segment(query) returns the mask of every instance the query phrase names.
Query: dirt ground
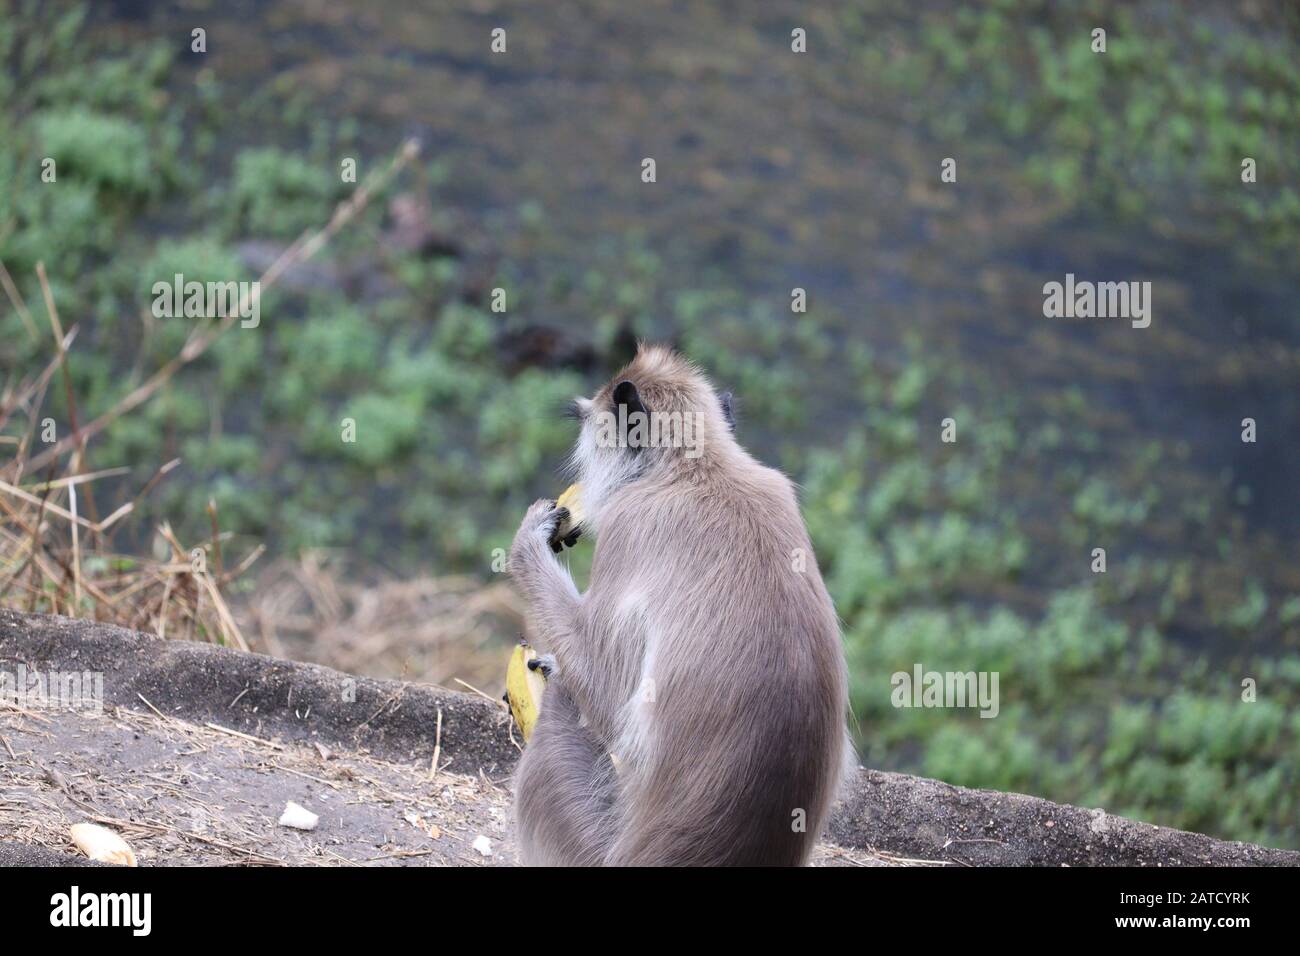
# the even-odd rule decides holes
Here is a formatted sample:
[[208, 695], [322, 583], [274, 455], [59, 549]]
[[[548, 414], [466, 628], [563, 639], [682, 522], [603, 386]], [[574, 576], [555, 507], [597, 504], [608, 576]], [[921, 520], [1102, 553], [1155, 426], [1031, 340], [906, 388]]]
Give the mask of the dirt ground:
[[[508, 865], [516, 862], [509, 777], [521, 748], [507, 708], [489, 693], [460, 693], [436, 686], [353, 676], [323, 667], [183, 641], [165, 640], [104, 624], [0, 609], [0, 673], [95, 674], [103, 684], [90, 710], [34, 703], [30, 698], [0, 700], [0, 864], [84, 862], [73, 854], [69, 826], [92, 821], [118, 831], [132, 845], [141, 865]], [[813, 865], [1098, 866], [1300, 865], [1300, 854], [1179, 831], [1019, 794], [967, 789], [919, 777], [862, 769], [848, 783]], [[277, 825], [289, 800], [319, 815], [319, 827], [306, 833]]]
[[[515, 864], [508, 779], [448, 772], [432, 773], [429, 766], [384, 760], [364, 752], [336, 752], [324, 745], [261, 739], [211, 722], [199, 724], [149, 712], [114, 707], [99, 715], [73, 711], [38, 712], [0, 705], [0, 815], [0, 838], [59, 854], [76, 854], [68, 829], [77, 822], [96, 822], [121, 834], [134, 849], [140, 865], [198, 865], [343, 866], [368, 865], [489, 866]], [[889, 857], [823, 844], [813, 865], [890, 865]], [[309, 833], [277, 825], [288, 800], [319, 814], [318, 827]], [[52, 862], [58, 857], [39, 853], [32, 862]]]
[[[120, 708], [101, 714], [0, 710], [0, 747], [8, 758], [0, 766], [0, 831], [24, 843], [74, 853], [68, 827], [79, 822], [97, 822], [121, 834], [135, 850], [140, 865], [501, 865], [515, 862], [510, 830], [509, 791], [503, 781], [381, 760], [364, 753], [335, 753], [324, 746], [263, 740], [234, 731]], [[288, 800], [319, 814], [318, 827], [309, 833], [277, 825]]]

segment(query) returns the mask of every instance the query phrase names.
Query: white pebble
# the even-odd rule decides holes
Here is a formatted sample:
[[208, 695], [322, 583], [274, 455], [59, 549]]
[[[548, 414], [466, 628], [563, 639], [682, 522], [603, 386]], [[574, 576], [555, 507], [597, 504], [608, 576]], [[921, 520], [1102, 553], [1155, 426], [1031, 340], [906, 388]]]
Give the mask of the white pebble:
[[296, 829], [310, 831], [315, 829], [320, 819], [316, 814], [289, 800], [279, 821], [279, 825]]

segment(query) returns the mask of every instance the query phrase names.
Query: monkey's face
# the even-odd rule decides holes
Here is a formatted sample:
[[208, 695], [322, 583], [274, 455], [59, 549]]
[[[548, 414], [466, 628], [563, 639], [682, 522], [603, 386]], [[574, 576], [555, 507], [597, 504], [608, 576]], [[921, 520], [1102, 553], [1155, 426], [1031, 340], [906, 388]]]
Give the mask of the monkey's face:
[[570, 404], [570, 415], [579, 423], [580, 429], [572, 457], [572, 466], [576, 479], [582, 486], [582, 501], [587, 517], [586, 524], [594, 530], [598, 525], [603, 504], [620, 488], [643, 474], [655, 459], [654, 449], [649, 446], [649, 412], [641, 400], [638, 388], [629, 380], [624, 379], [603, 387], [591, 398], [577, 398]]
[[602, 507], [618, 489], [655, 469], [688, 467], [707, 454], [718, 454], [734, 447], [730, 392], [719, 396], [702, 372], [668, 348], [642, 345], [633, 361], [591, 397], [574, 399], [569, 414], [581, 424], [571, 463], [576, 480], [583, 484], [582, 499], [589, 527], [597, 527]]

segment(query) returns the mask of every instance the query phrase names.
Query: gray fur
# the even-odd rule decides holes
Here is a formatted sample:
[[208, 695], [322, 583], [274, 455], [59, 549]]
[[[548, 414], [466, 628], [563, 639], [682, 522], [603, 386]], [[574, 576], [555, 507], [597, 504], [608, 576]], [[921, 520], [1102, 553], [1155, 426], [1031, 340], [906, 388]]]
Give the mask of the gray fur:
[[[756, 461], [736, 443], [719, 396], [700, 372], [666, 348], [642, 347], [633, 362], [590, 400], [576, 403], [583, 429], [574, 456], [595, 551], [589, 589], [582, 595], [547, 544], [557, 516], [551, 502], [537, 501], [525, 516], [512, 547], [509, 569], [527, 604], [531, 640], [557, 659], [538, 724], [518, 767], [516, 809], [523, 860], [532, 864], [684, 865], [797, 865], [806, 862], [833, 800], [845, 760], [846, 675], [837, 619], [821, 578], [790, 481]], [[614, 384], [631, 380], [649, 412], [690, 412], [697, 416], [700, 454], [688, 457], [682, 448], [597, 448], [591, 419], [610, 404]]]

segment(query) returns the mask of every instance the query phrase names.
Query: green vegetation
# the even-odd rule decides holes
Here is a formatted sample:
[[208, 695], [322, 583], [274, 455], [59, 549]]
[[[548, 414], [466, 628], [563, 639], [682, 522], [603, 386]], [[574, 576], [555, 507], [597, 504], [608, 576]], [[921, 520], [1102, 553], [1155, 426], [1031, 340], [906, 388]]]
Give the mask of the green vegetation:
[[[493, 324], [486, 310], [458, 300], [460, 263], [445, 259], [429, 263], [393, 252], [395, 281], [375, 301], [354, 301], [335, 276], [265, 297], [259, 329], [235, 329], [156, 398], [95, 441], [91, 459], [97, 468], [131, 466], [136, 489], [172, 456], [183, 457], [184, 469], [163, 485], [135, 527], [168, 517], [189, 534], [203, 533], [205, 499], [215, 496], [224, 524], [253, 542], [268, 539], [288, 554], [307, 546], [348, 546], [388, 564], [399, 560], [489, 569], [488, 534], [507, 543], [517, 514], [570, 437], [554, 410], [582, 387], [576, 376], [532, 371], [508, 378], [492, 353]], [[81, 9], [56, 18], [24, 4], [0, 24], [0, 51], [20, 68], [6, 83], [4, 124], [13, 131], [0, 146], [0, 255], [30, 303], [40, 302], [34, 265], [44, 259], [63, 318], [83, 330], [70, 365], [82, 420], [108, 409], [181, 349], [192, 328], [188, 321], [150, 316], [151, 284], [180, 272], [188, 280], [253, 280], [259, 272], [242, 261], [238, 243], [245, 238], [287, 241], [324, 222], [348, 190], [337, 173], [340, 141], [332, 133], [307, 153], [267, 145], [241, 149], [227, 174], [194, 171], [206, 156], [181, 149], [177, 130], [191, 122], [210, 139], [227, 130], [218, 112], [173, 99], [164, 85], [171, 61], [162, 47], [124, 50], [103, 60], [85, 60]], [[374, 251], [384, 209], [379, 201], [331, 244], [327, 261], [377, 273], [384, 268]], [[7, 305], [1, 318], [5, 369], [41, 368], [53, 350], [48, 324], [33, 340]], [[51, 390], [46, 406], [65, 435], [70, 420], [61, 390]], [[130, 77], [126, 92], [106, 100], [106, 78]], [[441, 175], [435, 162], [412, 178], [417, 190]], [[42, 183], [40, 160], [53, 157], [58, 179]], [[357, 421], [357, 442], [341, 442], [344, 418]]]
[[[1257, 247], [1291, 255], [1300, 242], [1300, 186], [1294, 181], [1292, 157], [1300, 150], [1300, 60], [1295, 56], [1294, 35], [1264, 22], [1251, 29], [1221, 30], [1205, 18], [1178, 15], [1177, 4], [1060, 4], [1045, 0], [999, 0], [926, 15], [903, 57], [886, 61], [886, 46], [870, 43], [865, 54], [868, 69], [899, 91], [937, 105], [923, 119], [931, 134], [954, 142], [995, 129], [1022, 158], [1029, 183], [1050, 189], [1070, 205], [1093, 213], [1111, 211], [1130, 217], [1167, 217], [1187, 229], [1191, 218], [1216, 225], [1222, 238], [1240, 239], [1243, 252]], [[1252, 187], [1241, 183], [1242, 161], [1256, 159], [1258, 180]], [[1106, 30], [1106, 53], [1094, 53], [1092, 30]]]
[[[1086, 400], [1073, 388], [1010, 390], [955, 346], [908, 336], [868, 345], [830, 307], [796, 317], [721, 280], [685, 288], [636, 235], [599, 245], [574, 272], [530, 282], [527, 262], [496, 261], [486, 284], [510, 291], [509, 319], [486, 309], [467, 259], [419, 256], [384, 244], [384, 196], [333, 241], [312, 271], [267, 295], [259, 329], [235, 329], [152, 400], [90, 443], [89, 468], [130, 467], [129, 477], [95, 486], [102, 512], [129, 498], [172, 456], [185, 460], [131, 520], [142, 553], [155, 523], [168, 518], [186, 543], [207, 534], [209, 497], [239, 546], [266, 541], [277, 555], [309, 547], [339, 548], [392, 569], [492, 572], [493, 549], [506, 546], [527, 501], [554, 492], [572, 431], [555, 411], [621, 362], [628, 332], [672, 339], [740, 397], [742, 440], [798, 479], [818, 556], [843, 621], [864, 761], [968, 785], [1012, 789], [1229, 837], [1300, 848], [1300, 597], [1236, 511], [1235, 489], [1194, 470], [1175, 443], [1140, 435], [1123, 454], [1102, 459]], [[339, 155], [355, 155], [363, 177], [399, 140], [359, 139], [353, 123], [308, 127], [304, 108], [278, 112], [275, 132], [225, 155], [214, 147], [242, 118], [237, 143], [262, 130], [210, 75], [194, 78], [161, 47], [89, 48], [78, 12], [55, 16], [33, 3], [0, 2], [0, 257], [33, 307], [37, 337], [0, 301], [0, 363], [6, 377], [42, 369], [54, 352], [33, 271], [44, 260], [65, 325], [82, 327], [69, 361], [82, 422], [110, 407], [181, 349], [191, 324], [149, 316], [149, 286], [160, 278], [255, 280], [248, 240], [279, 248], [327, 217], [353, 187], [338, 180]], [[1296, 247], [1300, 206], [1294, 187], [1275, 185], [1267, 203], [1225, 186], [1256, 143], [1296, 156], [1300, 71], [1276, 38], [1207, 35], [1192, 21], [1139, 53], [1127, 40], [1141, 26], [1122, 8], [1109, 15], [1111, 69], [1100, 73], [1079, 18], [1048, 3], [997, 3], [953, 17], [924, 17], [899, 62], [864, 44], [865, 68], [934, 105], [923, 120], [942, 136], [1002, 135], [1025, 145], [1025, 188], [1049, 187], [1074, 203], [1106, 201], [1128, 216], [1170, 206], [1170, 196], [1204, 197], [1229, 230], [1257, 229], [1276, 248]], [[889, 675], [921, 663], [928, 670], [1000, 672], [1001, 714], [892, 708]], [[575, 333], [597, 356], [589, 373], [529, 367], [506, 357], [500, 342], [549, 309], [589, 317]], [[458, 172], [433, 155], [397, 188], [435, 199]], [[546, 203], [518, 196], [520, 229], [546, 231]], [[69, 429], [62, 388], [51, 388], [43, 411]], [[1107, 575], [1088, 569], [1098, 540], [1109, 550]], [[58, 183], [40, 182], [40, 160], [56, 159]], [[955, 420], [957, 441], [940, 441], [941, 419]], [[1258, 701], [1241, 702], [1245, 677], [1257, 682]], [[340, 441], [344, 419], [356, 421], [357, 442]]]

